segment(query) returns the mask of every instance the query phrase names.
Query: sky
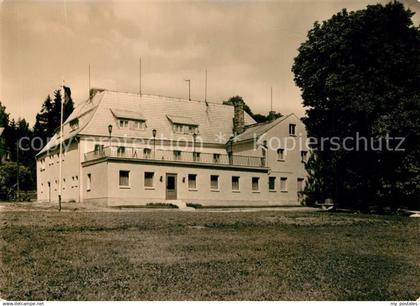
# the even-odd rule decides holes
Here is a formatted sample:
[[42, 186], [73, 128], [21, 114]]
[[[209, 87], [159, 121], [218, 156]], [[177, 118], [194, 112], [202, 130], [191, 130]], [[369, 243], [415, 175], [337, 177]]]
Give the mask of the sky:
[[[12, 118], [25, 118], [32, 126], [45, 98], [61, 86], [62, 79], [72, 90], [73, 101], [77, 104], [88, 97], [89, 81], [88, 67], [91, 66], [91, 86], [126, 92], [139, 92], [139, 56], [142, 60], [142, 93], [184, 98], [188, 98], [188, 84], [184, 79], [191, 79], [191, 99], [204, 100], [205, 68], [208, 74], [207, 101], [219, 103], [235, 95], [241, 95], [255, 113], [267, 113], [270, 109], [270, 88], [273, 88], [273, 110], [286, 114], [293, 112], [299, 116], [304, 114], [299, 88], [295, 86], [291, 69], [298, 48], [315, 22], [327, 19], [343, 8], [357, 10], [378, 2], [359, 0], [320, 0], [236, 1], [230, 0], [198, 1], [13, 1], [0, 0], [0, 100], [6, 107]], [[407, 0], [403, 3], [417, 14], [413, 19], [417, 26], [420, 22], [420, 0]]]

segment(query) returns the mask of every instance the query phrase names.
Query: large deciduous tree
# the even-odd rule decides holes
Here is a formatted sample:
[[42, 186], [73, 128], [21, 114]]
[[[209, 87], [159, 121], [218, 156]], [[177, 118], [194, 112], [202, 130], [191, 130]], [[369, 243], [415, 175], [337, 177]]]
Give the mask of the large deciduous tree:
[[[321, 23], [316, 22], [308, 34], [307, 40], [301, 45], [292, 69], [295, 75], [295, 81], [302, 91], [303, 104], [307, 108], [305, 122], [309, 135], [319, 140], [323, 137], [339, 137], [341, 142], [347, 137], [364, 137], [374, 140], [374, 146], [369, 145], [365, 150], [363, 141], [359, 141], [359, 150], [350, 150], [326, 145], [322, 151], [320, 146], [313, 145], [314, 152], [307, 166], [310, 175], [307, 191], [307, 198], [309, 202], [317, 200], [322, 201], [326, 198], [333, 198], [338, 205], [363, 209], [369, 206], [384, 206], [396, 208], [402, 206], [418, 207], [420, 202], [420, 34], [419, 26], [414, 26], [411, 19], [413, 13], [398, 2], [393, 2], [386, 5], [370, 5], [365, 9], [353, 12], [341, 11], [328, 20]], [[395, 150], [399, 140], [389, 141], [389, 148], [377, 149], [379, 144], [388, 135], [392, 137], [405, 137], [401, 147], [404, 151]]]

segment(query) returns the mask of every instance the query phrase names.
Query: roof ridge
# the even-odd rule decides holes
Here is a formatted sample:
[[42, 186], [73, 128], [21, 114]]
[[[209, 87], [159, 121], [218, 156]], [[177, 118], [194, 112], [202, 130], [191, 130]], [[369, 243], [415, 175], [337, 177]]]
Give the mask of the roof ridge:
[[121, 91], [106, 89], [105, 89], [101, 92], [107, 92], [119, 94], [125, 94], [142, 97], [140, 96], [157, 97], [162, 98], [175, 100], [179, 102], [186, 102], [191, 103], [189, 102], [201, 103], [205, 103], [214, 105], [223, 106], [233, 107], [233, 105], [224, 104], [222, 101], [222, 103], [209, 101], [195, 100], [189, 100], [185, 98], [176, 97], [164, 95], [156, 94], [142, 93], [141, 95], [138, 93]]

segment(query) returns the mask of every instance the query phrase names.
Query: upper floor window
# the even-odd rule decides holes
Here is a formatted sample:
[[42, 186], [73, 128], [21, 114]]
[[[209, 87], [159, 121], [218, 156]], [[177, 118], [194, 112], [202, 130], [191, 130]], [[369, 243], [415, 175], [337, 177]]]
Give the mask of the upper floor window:
[[174, 152], [174, 159], [177, 160], [181, 160], [181, 152], [182, 151], [176, 150]]
[[201, 156], [200, 152], [193, 152], [193, 160], [196, 161], [200, 161], [200, 156]]
[[277, 152], [277, 159], [281, 161], [284, 161], [284, 149], [278, 149]]
[[289, 124], [289, 135], [296, 135], [296, 124]]
[[144, 158], [148, 159], [149, 158], [151, 157], [151, 149], [149, 148], [144, 148], [143, 152]]
[[95, 154], [99, 154], [103, 152], [104, 150], [104, 145], [99, 144], [95, 144], [95, 146], [94, 150]]
[[213, 162], [215, 163], [219, 163], [220, 161], [220, 154], [216, 153], [214, 153], [213, 156]]
[[117, 152], [117, 156], [120, 157], [124, 156], [125, 154], [125, 147], [118, 147]]
[[307, 162], [307, 151], [301, 151], [301, 161], [303, 162]]

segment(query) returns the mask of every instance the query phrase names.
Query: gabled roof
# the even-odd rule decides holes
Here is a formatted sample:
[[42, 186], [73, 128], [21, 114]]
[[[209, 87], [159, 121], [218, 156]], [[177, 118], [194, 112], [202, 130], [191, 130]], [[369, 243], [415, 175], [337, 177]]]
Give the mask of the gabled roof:
[[287, 118], [291, 116], [296, 116], [293, 114], [288, 114], [290, 115], [280, 117], [275, 120], [268, 122], [258, 123], [247, 126], [245, 131], [241, 134], [239, 135], [235, 138], [236, 142], [241, 142], [256, 138], [260, 137], [272, 128]]
[[[105, 90], [96, 94], [91, 101], [87, 100], [79, 104], [63, 125], [63, 139], [65, 140], [77, 135], [98, 136], [108, 137], [108, 125], [112, 124], [114, 127], [112, 133], [112, 137], [126, 137], [152, 139], [152, 130], [156, 129], [157, 137], [172, 140], [192, 138], [192, 135], [186, 134], [173, 133], [173, 123], [178, 121], [186, 124], [199, 125], [199, 138], [203, 143], [224, 144], [232, 134], [234, 110], [234, 106], [216, 103], [197, 101], [160, 96], [132, 93], [127, 93]], [[147, 122], [147, 128], [143, 130], [125, 129], [119, 127], [114, 111], [122, 111], [126, 114], [141, 115]], [[39, 154], [43, 153], [50, 148], [59, 144], [59, 140], [56, 134], [47, 145]], [[72, 132], [68, 123], [75, 118], [79, 118], [79, 127]], [[250, 125], [256, 122], [245, 112], [245, 124]]]

